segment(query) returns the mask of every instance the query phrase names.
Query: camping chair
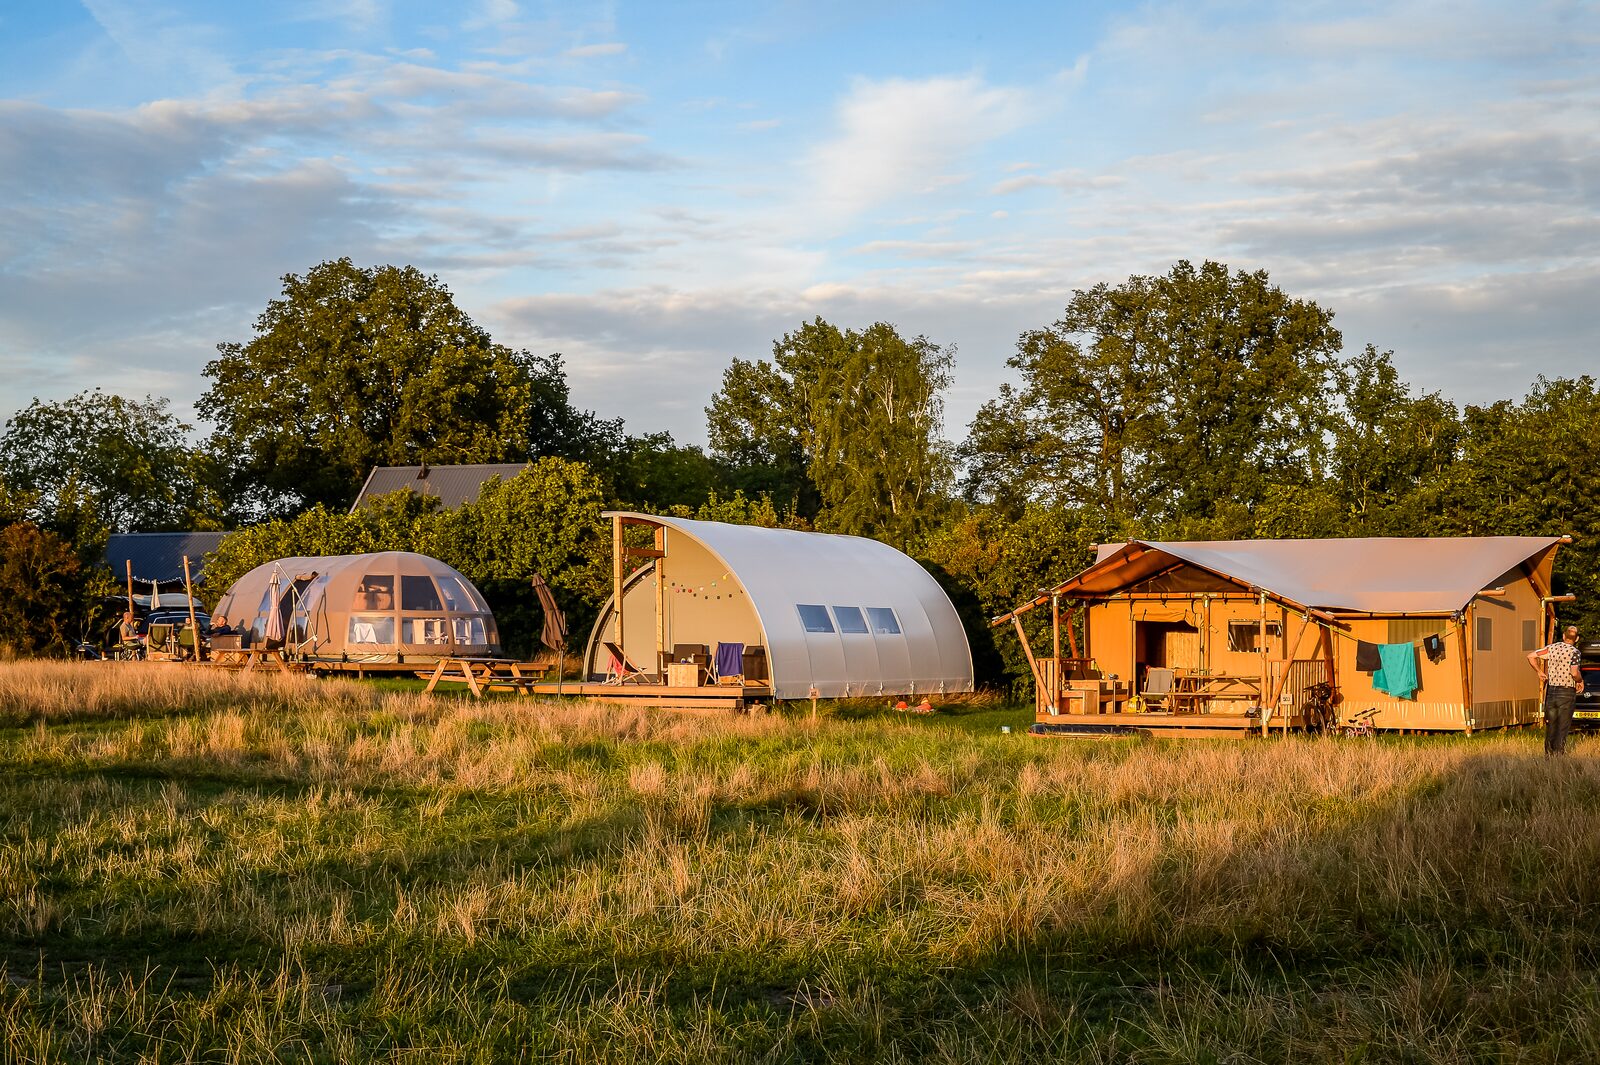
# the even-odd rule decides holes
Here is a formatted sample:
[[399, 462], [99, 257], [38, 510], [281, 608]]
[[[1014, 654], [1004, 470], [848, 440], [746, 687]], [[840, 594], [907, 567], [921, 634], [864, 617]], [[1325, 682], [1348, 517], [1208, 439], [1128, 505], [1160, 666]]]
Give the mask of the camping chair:
[[607, 641], [602, 643], [602, 647], [607, 653], [609, 659], [606, 684], [623, 684], [628, 682], [643, 683], [647, 678], [646, 674], [633, 663], [616, 643]]
[[716, 646], [716, 651], [712, 667], [712, 676], [716, 684], [744, 684], [744, 645], [740, 643], [727, 643], [719, 642]]
[[196, 636], [194, 628], [185, 624], [178, 632], [176, 638], [176, 646], [183, 657], [193, 658], [198, 657], [196, 649]]
[[146, 642], [147, 652], [165, 653], [171, 651], [170, 644], [173, 634], [173, 626], [165, 623], [156, 623], [149, 626]]
[[1147, 707], [1156, 706], [1165, 708], [1174, 686], [1174, 670], [1170, 668], [1152, 667], [1146, 670], [1144, 690], [1140, 693], [1141, 702]]

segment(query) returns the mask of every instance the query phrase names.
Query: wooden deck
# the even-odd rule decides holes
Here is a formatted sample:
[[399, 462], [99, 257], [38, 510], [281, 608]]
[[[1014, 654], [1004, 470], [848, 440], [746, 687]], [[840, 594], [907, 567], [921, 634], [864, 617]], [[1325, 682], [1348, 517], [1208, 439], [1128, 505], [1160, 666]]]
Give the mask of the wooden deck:
[[[1129, 728], [1143, 730], [1153, 735], [1187, 737], [1236, 737], [1260, 732], [1260, 717], [1253, 713], [1177, 713], [1156, 711], [1129, 713], [1039, 715], [1036, 720], [1038, 724]], [[1269, 722], [1270, 730], [1277, 733], [1286, 726], [1283, 715], [1275, 714]], [[1286, 723], [1291, 731], [1304, 727], [1304, 716], [1295, 713]]]
[[744, 709], [751, 701], [770, 699], [773, 693], [770, 685], [706, 685], [685, 687], [645, 683], [612, 684], [588, 682], [571, 682], [558, 685], [551, 682], [537, 684], [531, 689], [535, 694], [574, 696], [624, 705], [656, 708], [727, 711]]

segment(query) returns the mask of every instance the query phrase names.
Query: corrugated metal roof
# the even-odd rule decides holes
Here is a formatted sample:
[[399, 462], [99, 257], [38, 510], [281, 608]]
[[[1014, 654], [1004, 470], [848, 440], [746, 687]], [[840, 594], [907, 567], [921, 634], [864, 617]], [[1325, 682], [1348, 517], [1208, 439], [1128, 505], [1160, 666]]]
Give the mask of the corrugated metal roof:
[[104, 559], [119, 579], [127, 573], [127, 562], [131, 560], [134, 580], [144, 582], [155, 581], [166, 584], [183, 582], [182, 558], [186, 555], [190, 558], [191, 578], [198, 583], [202, 576], [204, 555], [217, 549], [226, 533], [213, 531], [212, 532], [116, 533], [109, 537]]
[[454, 509], [465, 503], [477, 501], [483, 484], [495, 476], [507, 481], [529, 467], [527, 463], [473, 464], [430, 466], [375, 466], [350, 509], [351, 513], [376, 497], [407, 488], [417, 494], [439, 498], [442, 509]]
[[1182, 562], [1234, 580], [1301, 607], [1379, 614], [1442, 614], [1457, 611], [1507, 573], [1552, 549], [1562, 541], [1556, 537], [1357, 538], [1180, 542], [1133, 541], [1100, 547], [1096, 563], [1057, 588], [1062, 594], [1096, 596], [1114, 594]]

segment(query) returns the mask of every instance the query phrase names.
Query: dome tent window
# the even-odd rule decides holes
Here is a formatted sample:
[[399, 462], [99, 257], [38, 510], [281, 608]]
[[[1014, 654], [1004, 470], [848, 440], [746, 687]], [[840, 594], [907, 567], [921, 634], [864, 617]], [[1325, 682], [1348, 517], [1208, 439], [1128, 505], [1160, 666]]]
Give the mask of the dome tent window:
[[356, 587], [353, 608], [359, 610], [389, 610], [394, 608], [394, 575], [366, 575]]
[[438, 576], [436, 582], [445, 604], [445, 609], [453, 613], [467, 613], [485, 610], [486, 606], [471, 595], [461, 581], [449, 576]]
[[402, 595], [401, 608], [406, 611], [442, 611], [444, 607], [432, 579], [426, 575], [406, 575], [401, 578]]
[[350, 619], [348, 642], [352, 644], [367, 645], [394, 645], [394, 620], [392, 616], [352, 615]]
[[454, 639], [457, 644], [465, 646], [482, 646], [488, 643], [484, 622], [482, 618], [473, 616], [453, 619]]

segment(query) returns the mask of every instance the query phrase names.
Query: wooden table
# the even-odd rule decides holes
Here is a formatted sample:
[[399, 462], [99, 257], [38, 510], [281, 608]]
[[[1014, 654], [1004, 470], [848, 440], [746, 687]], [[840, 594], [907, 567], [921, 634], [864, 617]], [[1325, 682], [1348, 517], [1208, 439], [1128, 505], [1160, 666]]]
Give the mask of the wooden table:
[[424, 693], [431, 693], [441, 681], [465, 682], [474, 697], [481, 698], [486, 689], [514, 690], [520, 694], [530, 694], [533, 686], [543, 678], [523, 673], [520, 662], [514, 659], [468, 658], [447, 658], [440, 659], [432, 672], [417, 670], [417, 676], [428, 679]]
[[1201, 708], [1213, 701], [1241, 701], [1260, 704], [1260, 678], [1256, 675], [1246, 675], [1194, 672], [1175, 677], [1173, 689], [1168, 696], [1175, 712], [1208, 712]]

